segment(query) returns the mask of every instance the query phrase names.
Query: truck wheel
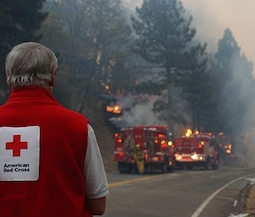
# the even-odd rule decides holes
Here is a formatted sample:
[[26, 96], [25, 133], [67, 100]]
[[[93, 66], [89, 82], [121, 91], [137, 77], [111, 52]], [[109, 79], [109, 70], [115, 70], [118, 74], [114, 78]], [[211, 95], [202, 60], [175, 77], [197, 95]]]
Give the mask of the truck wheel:
[[217, 159], [215, 163], [212, 165], [212, 169], [216, 170], [217, 169], [219, 168], [219, 164], [220, 164], [219, 160]]
[[206, 170], [210, 170], [212, 167], [211, 160], [210, 156], [208, 156], [205, 164], [205, 168]]
[[169, 165], [168, 163], [167, 170], [169, 172], [173, 172], [175, 169], [175, 162], [172, 161], [171, 163], [173, 164]]
[[187, 166], [187, 170], [192, 170], [193, 169], [192, 165], [188, 164]]
[[180, 171], [181, 170], [184, 170], [184, 166], [182, 162], [179, 166]]
[[165, 161], [162, 165], [162, 173], [167, 173], [168, 169], [168, 163], [166, 162]]
[[175, 169], [175, 167], [173, 166], [169, 166], [168, 165], [167, 170], [169, 173], [174, 171]]
[[122, 162], [118, 162], [118, 169], [120, 173], [130, 173], [132, 170], [132, 165], [127, 163]]
[[162, 173], [167, 173], [168, 169], [168, 160], [166, 159], [165, 158], [164, 162], [163, 162], [161, 167]]

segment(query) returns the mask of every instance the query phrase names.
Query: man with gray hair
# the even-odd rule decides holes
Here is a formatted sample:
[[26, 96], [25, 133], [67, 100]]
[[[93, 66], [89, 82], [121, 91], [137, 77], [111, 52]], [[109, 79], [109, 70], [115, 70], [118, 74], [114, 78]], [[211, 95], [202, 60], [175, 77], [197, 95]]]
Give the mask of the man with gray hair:
[[12, 90], [6, 103], [0, 107], [0, 210], [1, 216], [10, 217], [55, 217], [59, 216], [74, 217], [84, 217], [96, 215], [102, 215], [105, 211], [106, 197], [109, 192], [107, 180], [102, 158], [94, 131], [86, 118], [81, 114], [65, 108], [59, 104], [52, 94], [58, 61], [52, 50], [42, 44], [34, 42], [27, 42], [15, 46], [6, 57], [6, 75], [7, 83]]

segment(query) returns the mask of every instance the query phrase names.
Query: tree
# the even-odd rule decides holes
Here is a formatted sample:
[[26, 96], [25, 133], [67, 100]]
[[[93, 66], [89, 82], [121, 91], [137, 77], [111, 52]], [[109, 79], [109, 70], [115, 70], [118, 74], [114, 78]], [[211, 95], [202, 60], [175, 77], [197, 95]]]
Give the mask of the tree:
[[[187, 100], [188, 92], [193, 84], [190, 77], [195, 73], [199, 76], [198, 80], [205, 76], [199, 72], [204, 70], [204, 66], [206, 61], [204, 55], [206, 45], [195, 44], [193, 40], [195, 36], [196, 30], [191, 27], [192, 17], [186, 16], [185, 11], [181, 3], [177, 0], [145, 0], [141, 8], [136, 8], [137, 17], [132, 16], [132, 25], [137, 37], [137, 46], [135, 52], [141, 56], [149, 63], [146, 69], [147, 75], [149, 70], [151, 74], [150, 87], [154, 88], [154, 93], [166, 97], [160, 97], [155, 105], [154, 110], [158, 112], [165, 112], [164, 119], [166, 119], [172, 131], [174, 122], [185, 122], [185, 107], [186, 103], [191, 104], [193, 101]], [[191, 105], [192, 113], [195, 114], [194, 107], [195, 105]], [[198, 119], [199, 112], [196, 112], [195, 119]], [[198, 92], [192, 92], [199, 98]], [[201, 82], [197, 87], [200, 88]], [[148, 86], [146, 84], [142, 86]]]
[[104, 90], [104, 85], [112, 85], [111, 89], [115, 90], [119, 88], [117, 78], [121, 78], [117, 73], [125, 73], [125, 57], [131, 31], [124, 18], [123, 13], [120, 7], [120, 1], [112, 0], [85, 0], [81, 1], [75, 0], [65, 0], [61, 1], [52, 1], [47, 4], [46, 10], [51, 11], [61, 24], [64, 32], [69, 38], [64, 49], [61, 47], [57, 47], [61, 54], [61, 59], [68, 69], [72, 79], [73, 93], [72, 101], [76, 103], [71, 107], [76, 110], [81, 111], [86, 100], [80, 100], [92, 96], [99, 96]]
[[244, 54], [241, 54], [241, 50], [236, 41], [230, 29], [225, 29], [222, 39], [219, 40], [218, 45], [218, 50], [215, 56], [216, 61], [215, 78], [215, 87], [214, 91], [216, 96], [217, 108], [217, 127], [219, 131], [223, 131], [227, 134], [235, 138], [243, 132], [249, 129], [248, 123], [248, 119], [255, 118], [250, 115], [251, 107], [255, 105], [253, 103], [255, 88], [254, 90], [255, 84], [254, 80], [252, 76], [252, 63], [248, 61]]
[[214, 131], [213, 120], [213, 115], [215, 112], [216, 107], [213, 99], [213, 84], [211, 79], [212, 75], [211, 71], [208, 68], [208, 58], [205, 52], [206, 46], [197, 45], [199, 46], [193, 47], [190, 51], [189, 66], [190, 68], [189, 73], [185, 73], [182, 78], [183, 91], [186, 99], [188, 103], [188, 109], [192, 122], [191, 126], [193, 131], [196, 130], [209, 132]]
[[46, 17], [47, 13], [41, 11], [43, 4], [46, 0], [1, 0], [0, 3], [0, 66], [0, 75], [1, 73], [0, 79], [1, 89], [7, 89], [5, 79], [4, 66], [5, 62], [5, 58], [7, 54], [13, 46], [19, 43], [26, 41], [37, 41], [40, 39], [40, 35], [37, 35], [37, 31]]

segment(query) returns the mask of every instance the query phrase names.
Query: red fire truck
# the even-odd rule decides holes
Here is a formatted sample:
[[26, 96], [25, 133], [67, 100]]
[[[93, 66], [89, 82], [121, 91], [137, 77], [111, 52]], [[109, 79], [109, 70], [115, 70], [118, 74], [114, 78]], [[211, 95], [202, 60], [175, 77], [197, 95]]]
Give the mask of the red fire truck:
[[207, 169], [211, 168], [214, 169], [218, 169], [219, 165], [219, 156], [218, 147], [214, 137], [211, 133], [194, 133], [196, 134], [192, 134], [187, 137], [175, 138], [174, 143], [175, 148], [175, 152], [176, 166], [182, 170], [185, 166], [187, 169], [191, 169], [194, 167], [204, 167]]
[[114, 160], [117, 163], [119, 172], [122, 173], [126, 172], [130, 173], [134, 171], [141, 173], [147, 172], [155, 170], [160, 170], [163, 172], [168, 172], [173, 171], [175, 167], [174, 150], [167, 127], [163, 125], [140, 125], [137, 126], [126, 128], [121, 129], [119, 133], [115, 133]]

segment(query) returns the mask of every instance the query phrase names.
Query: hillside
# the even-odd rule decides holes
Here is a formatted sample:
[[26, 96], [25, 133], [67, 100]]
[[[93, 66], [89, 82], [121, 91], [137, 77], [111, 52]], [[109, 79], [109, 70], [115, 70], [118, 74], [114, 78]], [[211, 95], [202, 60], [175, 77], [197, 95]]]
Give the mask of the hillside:
[[94, 128], [96, 136], [97, 136], [98, 142], [104, 162], [106, 171], [116, 171], [117, 165], [116, 167], [116, 163], [113, 160], [114, 140], [114, 133], [115, 131], [113, 126], [106, 120], [105, 113], [103, 105], [99, 102], [95, 102], [93, 108], [89, 107], [86, 108], [84, 112], [85, 116], [89, 119], [91, 126]]

